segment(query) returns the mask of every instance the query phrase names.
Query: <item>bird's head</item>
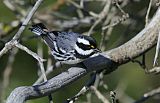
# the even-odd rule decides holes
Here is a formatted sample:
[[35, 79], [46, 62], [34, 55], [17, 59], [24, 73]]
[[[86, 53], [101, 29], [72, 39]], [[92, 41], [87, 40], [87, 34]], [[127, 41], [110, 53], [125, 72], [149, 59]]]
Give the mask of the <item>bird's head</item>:
[[83, 36], [85, 35], [78, 37], [77, 40], [75, 47], [75, 51], [78, 52], [75, 54], [77, 54], [83, 58], [87, 58], [93, 55], [94, 54], [98, 53], [101, 51], [97, 48], [97, 44], [95, 39], [89, 36]]

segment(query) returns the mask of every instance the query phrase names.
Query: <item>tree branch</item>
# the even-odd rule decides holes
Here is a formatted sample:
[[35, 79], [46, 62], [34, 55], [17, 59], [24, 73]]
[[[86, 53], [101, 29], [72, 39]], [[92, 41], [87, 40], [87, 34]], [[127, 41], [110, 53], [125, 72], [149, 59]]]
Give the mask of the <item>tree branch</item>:
[[33, 15], [36, 11], [42, 2], [44, 0], [38, 0], [27, 16], [21, 26], [18, 31], [14, 36], [12, 39], [12, 40], [5, 44], [5, 46], [0, 52], [0, 57], [4, 54], [9, 50], [14, 47], [17, 42], [17, 41], [20, 37], [22, 33], [26, 27], [26, 26], [29, 22]]
[[149, 99], [150, 98], [156, 95], [160, 94], [160, 87], [157, 88], [152, 90], [147, 93], [146, 93], [138, 100], [133, 103], [142, 103]]
[[114, 71], [116, 66], [121, 65], [130, 61], [130, 60], [139, 56], [146, 52], [150, 49], [155, 45], [157, 41], [158, 35], [159, 30], [158, 29], [160, 25], [160, 7], [157, 11], [157, 12], [149, 24], [139, 33], [132, 39], [126, 43], [121, 46], [111, 50], [104, 52], [97, 56], [92, 58], [89, 58], [76, 66], [77, 67], [72, 67], [68, 69], [68, 71], [62, 73], [56, 76], [44, 83], [38, 85], [32, 86], [25, 86], [19, 87], [12, 91], [12, 92], [8, 98], [6, 103], [24, 103], [24, 101], [35, 98], [39, 98], [40, 97], [45, 96], [56, 91], [61, 88], [69, 84], [83, 76], [92, 71], [104, 69], [106, 69], [107, 73]]

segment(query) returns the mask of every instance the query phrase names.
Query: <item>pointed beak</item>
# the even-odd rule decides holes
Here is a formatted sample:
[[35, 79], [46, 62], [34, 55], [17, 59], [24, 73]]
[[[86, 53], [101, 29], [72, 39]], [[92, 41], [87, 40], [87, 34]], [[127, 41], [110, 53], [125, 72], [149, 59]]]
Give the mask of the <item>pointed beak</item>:
[[101, 53], [102, 51], [100, 49], [96, 48], [95, 51], [97, 54], [98, 52]]

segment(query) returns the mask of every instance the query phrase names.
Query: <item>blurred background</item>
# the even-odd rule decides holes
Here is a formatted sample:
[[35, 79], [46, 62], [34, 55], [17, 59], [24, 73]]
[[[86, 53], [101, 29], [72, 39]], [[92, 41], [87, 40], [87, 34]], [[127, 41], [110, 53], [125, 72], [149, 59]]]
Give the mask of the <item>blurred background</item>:
[[[50, 55], [48, 48], [41, 39], [37, 37], [32, 33], [28, 29], [32, 24], [41, 22], [45, 24], [51, 30], [67, 31], [71, 31], [81, 33], [85, 35], [89, 32], [97, 41], [100, 49], [104, 51], [115, 48], [131, 39], [147, 25], [146, 20], [146, 15], [150, 0], [44, 0], [44, 1], [30, 22], [25, 31], [21, 36], [20, 43], [22, 44], [31, 50], [37, 53], [47, 60], [44, 64], [46, 69], [49, 65], [53, 65], [55, 62], [53, 58]], [[132, 103], [142, 97], [144, 93], [146, 93], [160, 86], [160, 75], [150, 74], [146, 74], [144, 69], [136, 63], [130, 62], [121, 66], [115, 71], [107, 75], [104, 75], [102, 81], [103, 83], [96, 88], [110, 101], [110, 97], [109, 95], [110, 91], [115, 91], [117, 95], [116, 96], [119, 100], [120, 103]], [[25, 52], [16, 48], [14, 48], [8, 52], [0, 58], [0, 103], [4, 102], [14, 88], [21, 86], [29, 86], [34, 84], [38, 78], [40, 74], [38, 62], [31, 56]], [[0, 51], [4, 46], [4, 44], [12, 38], [19, 28], [22, 22], [27, 14], [35, 4], [36, 0], [0, 0]], [[75, 95], [85, 84], [89, 78], [89, 75], [84, 77], [65, 87], [52, 94], [54, 103], [61, 103], [67, 99]], [[75, 103], [101, 103], [101, 102], [92, 90], [91, 90], [79, 98]], [[146, 53], [146, 64], [147, 68], [152, 69], [153, 61], [155, 53], [155, 47]], [[151, 0], [152, 2], [151, 8], [148, 21], [152, 18], [158, 7], [158, 0]], [[48, 103], [48, 97], [43, 97], [41, 98], [35, 99], [27, 101], [27, 103]], [[63, 68], [59, 68], [51, 72], [47, 77], [51, 78], [69, 67], [65, 66]], [[153, 98], [148, 99], [145, 103], [159, 103], [160, 97], [155, 95]], [[99, 18], [101, 21], [96, 24], [94, 23], [98, 21]], [[135, 59], [141, 61], [142, 57]], [[110, 6], [109, 8], [105, 9], [106, 5]], [[105, 16], [101, 15], [102, 11]]]

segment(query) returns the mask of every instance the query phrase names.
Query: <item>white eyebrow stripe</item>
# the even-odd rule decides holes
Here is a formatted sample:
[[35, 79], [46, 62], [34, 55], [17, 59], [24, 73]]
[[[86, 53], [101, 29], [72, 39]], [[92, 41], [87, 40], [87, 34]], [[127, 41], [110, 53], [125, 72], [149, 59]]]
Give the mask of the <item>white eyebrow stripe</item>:
[[76, 40], [80, 43], [82, 43], [86, 45], [90, 45], [89, 41], [88, 41], [83, 38], [79, 38]]

